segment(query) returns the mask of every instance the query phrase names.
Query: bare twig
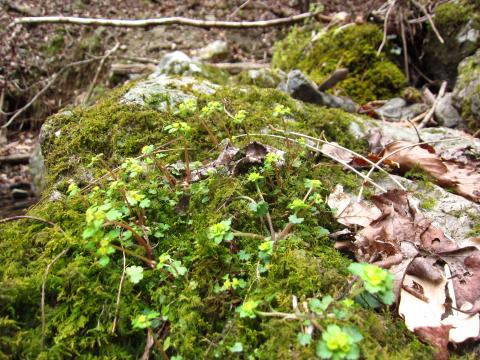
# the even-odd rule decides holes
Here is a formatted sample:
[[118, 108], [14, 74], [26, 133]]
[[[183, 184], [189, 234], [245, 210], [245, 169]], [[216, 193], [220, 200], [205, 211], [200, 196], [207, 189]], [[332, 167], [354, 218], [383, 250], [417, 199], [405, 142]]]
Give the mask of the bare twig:
[[437, 37], [441, 44], [444, 44], [445, 42], [441, 35], [436, 27], [431, 15], [428, 12], [425, 7], [421, 4], [414, 0], [411, 0], [412, 3], [416, 6], [424, 13], [427, 18], [429, 22], [432, 27], [432, 29]]
[[113, 48], [107, 51], [100, 61], [93, 79], [90, 85], [84, 100], [84, 103], [87, 103], [90, 98], [92, 94], [101, 70], [104, 64], [106, 59], [117, 50], [120, 45], [121, 44], [117, 42]]
[[447, 81], [444, 81], [441, 86], [437, 96], [432, 106], [429, 111], [425, 116], [421, 123], [419, 124], [418, 128], [422, 128], [426, 126], [431, 119], [435, 111], [439, 101], [444, 95], [446, 90], [447, 85]]
[[22, 24], [44, 24], [48, 23], [81, 25], [88, 26], [136, 27], [146, 27], [172, 25], [180, 25], [203, 28], [238, 28], [242, 29], [247, 28], [259, 28], [284, 25], [303, 21], [310, 18], [315, 17], [323, 21], [331, 21], [332, 17], [322, 15], [318, 11], [314, 12], [308, 12], [287, 17], [268, 20], [250, 21], [240, 21], [202, 20], [183, 17], [174, 17], [154, 18], [139, 20], [135, 19], [118, 19], [90, 18], [63, 16], [22, 17], [15, 20], [10, 26]]
[[251, 2], [251, 0], [247, 0], [244, 2], [234, 10], [231, 14], [227, 16], [227, 18], [231, 18], [235, 17], [236, 14], [245, 7]]
[[407, 82], [410, 82], [409, 58], [408, 53], [408, 46], [407, 42], [405, 29], [404, 18], [402, 11], [400, 14], [400, 25], [401, 35], [403, 50], [404, 64], [405, 74]]
[[382, 43], [380, 45], [377, 51], [377, 55], [380, 55], [385, 45], [387, 40], [388, 30], [388, 22], [390, 15], [391, 12], [395, 6], [396, 2], [396, 0], [393, 0], [389, 6], [385, 16], [384, 23], [384, 30]]
[[144, 352], [141, 357], [140, 360], [149, 360], [150, 358], [150, 352], [155, 342], [153, 335], [152, 329], [149, 327], [147, 330], [147, 338], [144, 350]]
[[42, 222], [51, 226], [58, 229], [62, 234], [65, 234], [64, 231], [60, 228], [54, 223], [44, 219], [33, 216], [27, 215], [20, 215], [18, 216], [14, 216], [2, 219], [0, 219], [0, 223], [4, 223], [17, 220], [23, 219], [27, 219]]
[[[345, 162], [327, 153], [323, 152], [320, 148], [307, 144], [306, 147], [311, 150], [315, 152], [321, 153], [344, 166], [366, 181], [370, 183], [382, 192], [388, 191], [382, 187], [366, 176]], [[299, 144], [299, 145], [304, 145], [295, 139], [273, 134], [263, 134], [258, 133], [254, 134], [243, 134], [232, 137], [236, 138], [248, 136], [269, 137], [290, 141]]]
[[[422, 145], [430, 144], [435, 143], [447, 142], [459, 140], [463, 139], [459, 137], [456, 137], [452, 138], [436, 140], [422, 142], [420, 143], [407, 145], [396, 150], [391, 153], [384, 156], [374, 164], [378, 166], [382, 163], [387, 159], [396, 154], [404, 150], [414, 147]], [[360, 201], [361, 198], [363, 193], [364, 188], [364, 184], [362, 184], [356, 201]], [[372, 166], [366, 176], [367, 178], [371, 178], [370, 177], [373, 172], [376, 166]]]
[[[402, 190], [406, 190], [404, 186], [397, 180], [387, 171], [381, 167], [376, 165], [375, 163], [366, 157], [354, 151], [337, 144], [330, 142], [317, 138], [304, 134], [296, 132], [291, 132], [290, 130], [289, 134], [301, 137], [310, 140], [329, 145], [331, 146], [348, 152], [363, 160], [369, 164], [373, 166], [390, 177]], [[284, 130], [271, 127], [273, 131], [284, 133]]]
[[123, 247], [122, 245], [123, 265], [122, 274], [120, 279], [118, 292], [117, 293], [116, 303], [114, 319], [112, 325], [111, 333], [114, 334], [116, 329], [116, 326], [118, 318], [120, 302], [122, 289], [125, 276], [126, 268], [126, 258], [124, 250], [123, 252]]

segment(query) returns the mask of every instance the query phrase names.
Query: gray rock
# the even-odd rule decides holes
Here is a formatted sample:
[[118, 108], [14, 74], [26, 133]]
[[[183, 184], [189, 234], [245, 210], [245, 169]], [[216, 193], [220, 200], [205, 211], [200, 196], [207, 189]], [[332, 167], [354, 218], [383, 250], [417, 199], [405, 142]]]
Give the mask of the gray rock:
[[230, 50], [228, 46], [227, 42], [221, 40], [217, 40], [213, 42], [202, 48], [197, 50], [195, 55], [199, 59], [205, 61], [219, 61], [228, 59], [230, 55]]
[[263, 88], [276, 88], [282, 81], [286, 81], [286, 73], [278, 69], [264, 68], [262, 69], [252, 69], [240, 74], [240, 83], [257, 86]]
[[188, 56], [184, 53], [180, 51], [175, 51], [165, 55], [160, 61], [155, 70], [153, 74], [161, 74], [184, 75], [202, 75], [202, 70], [200, 62], [195, 61]]
[[478, 124], [480, 124], [479, 117], [480, 119], [480, 48], [475, 54], [464, 59], [460, 64], [458, 68], [458, 76], [455, 87], [453, 91], [453, 105], [462, 112], [462, 116], [467, 120], [474, 120]]
[[158, 73], [153, 73], [144, 81], [137, 84], [133, 87], [123, 96], [121, 101], [125, 103], [134, 103], [143, 106], [149, 106], [161, 111], [175, 110], [177, 105], [188, 99], [193, 99], [199, 94], [203, 94], [210, 95], [216, 92], [218, 85], [214, 84], [207, 80], [201, 80], [188, 76], [184, 76], [180, 78]]
[[[433, 142], [431, 144], [435, 149], [438, 154], [443, 153], [450, 149], [459, 145], [463, 147], [470, 147], [474, 153], [480, 153], [480, 140], [471, 136], [460, 130], [443, 127], [431, 127], [418, 130], [422, 139], [425, 141]], [[356, 116], [356, 125], [353, 121], [350, 127], [350, 132], [358, 138], [366, 138], [372, 129], [379, 129], [385, 137], [394, 140], [401, 140], [413, 143], [418, 142], [418, 137], [416, 132], [413, 128], [407, 127], [402, 127], [398, 126], [394, 123], [383, 122], [369, 118]], [[435, 141], [448, 139], [446, 138], [456, 138], [450, 142], [437, 142]]]
[[285, 92], [294, 98], [302, 101], [316, 104], [328, 107], [339, 108], [349, 112], [355, 112], [358, 107], [350, 98], [335, 96], [328, 93], [319, 91], [317, 85], [312, 81], [303, 73], [299, 70], [296, 69], [289, 72], [286, 80], [279, 84], [278, 89], [281, 91]]
[[438, 100], [435, 110], [434, 114], [436, 119], [441, 126], [450, 127], [456, 127], [463, 124], [463, 120], [456, 108], [453, 105], [452, 100], [453, 96], [452, 93], [446, 93], [443, 97]]
[[[461, 246], [468, 245], [468, 238], [472, 236], [470, 233], [475, 224], [475, 219], [480, 218], [480, 205], [468, 200], [461, 196], [451, 193], [436, 185], [432, 184], [426, 186], [398, 176], [393, 176], [407, 188], [410, 194], [409, 199], [412, 205], [421, 211], [421, 213], [431, 220], [433, 225], [441, 230]], [[390, 178], [384, 178], [376, 182], [386, 188], [395, 188], [396, 186]]]
[[427, 110], [427, 106], [423, 104], [416, 104], [408, 105], [407, 101], [402, 98], [393, 98], [381, 107], [376, 110], [377, 115], [382, 119], [390, 121], [401, 121], [407, 119], [411, 119], [415, 117], [423, 112]]

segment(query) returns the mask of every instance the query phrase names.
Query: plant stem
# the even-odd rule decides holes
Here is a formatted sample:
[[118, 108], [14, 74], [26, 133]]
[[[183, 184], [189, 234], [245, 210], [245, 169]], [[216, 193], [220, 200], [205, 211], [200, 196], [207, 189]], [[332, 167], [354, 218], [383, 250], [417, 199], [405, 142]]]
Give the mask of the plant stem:
[[236, 231], [232, 231], [234, 235], [235, 236], [248, 238], [252, 238], [262, 240], [266, 239], [265, 238], [265, 237], [261, 235], [250, 233]]
[[[267, 217], [267, 222], [268, 224], [271, 237], [271, 238], [275, 245], [276, 237], [275, 232], [272, 221], [271, 216], [268, 210], [267, 209], [266, 219]], [[258, 183], [255, 183], [257, 191], [259, 195], [263, 202], [265, 202], [263, 195], [259, 187]]]

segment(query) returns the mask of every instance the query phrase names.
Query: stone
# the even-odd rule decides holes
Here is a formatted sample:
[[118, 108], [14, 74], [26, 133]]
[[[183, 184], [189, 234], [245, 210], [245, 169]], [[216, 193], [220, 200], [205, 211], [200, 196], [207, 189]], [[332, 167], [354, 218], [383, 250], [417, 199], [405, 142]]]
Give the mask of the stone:
[[241, 84], [252, 85], [263, 88], [275, 88], [283, 81], [285, 81], [287, 76], [286, 73], [281, 70], [277, 69], [265, 68], [259, 69], [253, 69], [241, 72], [237, 77], [237, 81]]
[[218, 40], [213, 42], [202, 48], [197, 50], [195, 54], [197, 58], [203, 61], [208, 61], [215, 62], [225, 60], [230, 57], [230, 49], [226, 41]]
[[323, 106], [342, 109], [348, 112], [355, 112], [358, 107], [350, 98], [335, 96], [328, 93], [319, 91], [317, 85], [298, 69], [294, 69], [288, 73], [286, 81], [280, 83], [277, 89], [286, 93], [296, 99], [306, 102], [318, 104]]
[[196, 98], [196, 94], [203, 94], [210, 95], [215, 93], [218, 86], [207, 80], [202, 80], [188, 76], [184, 76], [179, 78], [168, 75], [155, 72], [149, 76], [147, 80], [140, 82], [133, 87], [122, 97], [122, 101], [126, 103], [134, 103], [143, 106], [149, 106], [155, 108], [160, 111], [165, 111], [175, 109], [177, 105], [188, 99], [192, 99]]
[[480, 122], [480, 48], [475, 54], [464, 59], [460, 64], [458, 68], [458, 76], [455, 87], [453, 91], [453, 106], [460, 110], [463, 117], [467, 122], [471, 122], [472, 127], [478, 129]]
[[457, 127], [463, 124], [463, 119], [457, 110], [453, 105], [453, 97], [452, 93], [446, 93], [443, 97], [438, 100], [435, 110], [434, 114], [437, 121], [440, 126], [451, 127], [449, 128]]
[[422, 113], [427, 110], [428, 107], [424, 104], [419, 103], [408, 105], [407, 101], [402, 98], [393, 98], [381, 107], [375, 111], [378, 116], [382, 119], [390, 121], [401, 121], [407, 119], [411, 119]]
[[173, 51], [175, 52], [168, 53], [161, 59], [154, 72], [154, 73], [159, 74], [184, 75], [201, 75], [202, 73], [201, 64], [194, 60], [184, 53], [180, 51]]

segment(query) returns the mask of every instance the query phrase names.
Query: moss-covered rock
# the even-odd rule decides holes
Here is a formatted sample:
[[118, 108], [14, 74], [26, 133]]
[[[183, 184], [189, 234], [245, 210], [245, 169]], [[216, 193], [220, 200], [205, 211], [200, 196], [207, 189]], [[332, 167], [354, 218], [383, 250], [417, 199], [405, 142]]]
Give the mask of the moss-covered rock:
[[320, 29], [318, 33], [303, 28], [294, 28], [285, 39], [278, 42], [275, 47], [272, 64], [284, 70], [290, 70], [294, 68], [300, 69], [316, 82], [320, 83], [335, 70], [339, 68], [347, 68], [350, 72], [348, 78], [337, 84], [336, 88], [342, 91], [342, 95], [351, 96], [356, 102], [363, 103], [371, 100], [389, 98], [397, 95], [406, 83], [405, 77], [399, 68], [389, 60], [383, 54], [377, 55], [377, 50], [383, 38], [382, 32], [379, 27], [370, 24], [366, 25], [352, 25], [345, 28], [336, 28], [324, 33]]
[[[197, 110], [213, 101], [221, 102], [227, 111], [179, 111], [179, 106], [172, 107], [162, 92], [157, 95], [169, 105], [159, 108], [157, 102], [145, 101], [143, 105], [123, 101], [125, 94], [146, 83], [136, 83], [111, 93], [94, 106], [75, 108], [52, 117], [46, 123], [42, 146], [47, 172], [46, 198], [54, 190], [65, 195], [53, 201], [43, 200], [28, 213], [51, 222], [45, 223], [31, 219], [0, 225], [0, 358], [23, 359], [134, 359], [142, 357], [148, 333], [143, 324], [152, 329], [154, 358], [181, 356], [185, 359], [212, 358], [309, 359], [314, 356], [318, 334], [310, 345], [302, 346], [296, 338], [307, 324], [268, 316], [241, 317], [237, 309], [246, 301], [258, 301], [258, 309], [263, 311], [292, 312], [293, 295], [301, 303], [324, 295], [339, 296], [347, 284], [349, 258], [335, 250], [327, 236], [328, 232], [338, 229], [330, 211], [321, 201], [338, 182], [354, 190], [361, 182], [337, 165], [323, 161], [305, 150], [303, 145], [264, 135], [268, 125], [313, 135], [321, 134], [353, 149], [362, 150], [366, 144], [352, 136], [349, 130], [356, 118], [344, 112], [298, 102], [275, 90], [252, 87], [218, 87], [213, 94], [198, 93], [190, 86], [181, 91], [197, 99]], [[290, 203], [305, 196], [305, 179], [320, 179], [323, 187], [318, 190], [317, 205], [303, 215], [303, 221], [294, 227], [290, 235], [277, 241], [273, 250], [269, 252], [269, 232], [264, 219], [252, 213], [251, 198], [260, 203], [259, 191], [244, 172], [229, 178], [220, 171], [199, 182], [189, 185], [182, 182], [185, 143], [182, 136], [169, 133], [168, 125], [182, 121], [191, 128], [188, 139], [191, 169], [216, 156], [222, 149], [213, 141], [228, 138], [239, 147], [254, 139], [286, 151], [286, 165], [280, 168], [259, 163], [256, 169], [264, 178], [259, 185], [276, 230], [283, 230], [291, 217]], [[431, 358], [429, 348], [419, 343], [391, 313], [365, 309], [335, 301], [330, 309], [332, 317], [319, 318], [321, 327], [332, 323], [356, 327], [365, 339], [359, 344], [363, 359], [390, 358]], [[236, 233], [233, 240], [217, 243], [208, 235], [210, 226], [227, 219]], [[157, 269], [149, 269], [144, 248], [132, 241], [135, 229], [149, 240], [154, 260], [163, 264]], [[117, 225], [106, 221], [98, 232], [108, 231], [98, 242], [92, 241], [91, 214], [101, 217], [105, 209], [108, 219], [119, 219]], [[139, 155], [143, 147], [150, 144], [159, 145], [164, 155], [147, 157], [143, 160], [124, 162], [125, 158]], [[130, 271], [122, 281], [124, 266], [143, 267], [143, 278], [136, 283], [130, 281]], [[42, 284], [45, 284], [44, 329], [40, 307]], [[178, 164], [171, 172], [177, 182], [165, 176], [165, 165]], [[69, 185], [73, 180], [80, 188], [104, 176], [83, 192]], [[226, 286], [234, 278], [243, 280], [245, 286]], [[134, 227], [127, 231], [119, 225], [122, 221]], [[139, 196], [144, 200], [141, 205], [131, 202]], [[90, 162], [101, 153], [105, 154], [100, 161]], [[117, 173], [109, 170], [126, 163]], [[107, 253], [108, 265], [102, 260]], [[45, 271], [50, 270], [45, 282]]]
[[454, 104], [461, 112], [461, 114], [466, 121], [469, 128], [474, 132], [480, 128], [480, 50], [473, 55], [464, 59], [460, 64], [458, 68], [458, 78], [453, 93], [453, 98]]
[[457, 0], [459, 1], [447, 2], [436, 7], [434, 22], [445, 43], [440, 43], [433, 29], [429, 28], [423, 49], [424, 53], [423, 60], [426, 73], [430, 76], [435, 79], [448, 81], [450, 86], [454, 85], [459, 63], [466, 57], [472, 55], [480, 45], [480, 10], [476, 1], [464, 0]]

